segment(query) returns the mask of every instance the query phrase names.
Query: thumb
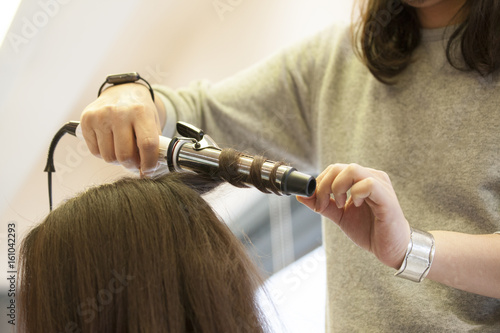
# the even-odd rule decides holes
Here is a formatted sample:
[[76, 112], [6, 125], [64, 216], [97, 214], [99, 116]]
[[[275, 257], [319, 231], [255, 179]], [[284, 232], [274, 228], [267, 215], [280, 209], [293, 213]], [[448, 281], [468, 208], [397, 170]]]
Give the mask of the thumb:
[[313, 196], [310, 197], [296, 196], [297, 201], [303, 204], [309, 208], [309, 209], [314, 210], [316, 202], [316, 198], [314, 194]]
[[320, 212], [315, 211], [316, 203], [316, 197], [314, 196], [309, 198], [297, 196], [297, 201], [298, 201], [317, 213], [337, 223], [338, 223], [340, 219], [343, 214], [344, 208], [338, 208], [334, 200], [335, 199], [330, 198], [328, 206], [324, 210]]

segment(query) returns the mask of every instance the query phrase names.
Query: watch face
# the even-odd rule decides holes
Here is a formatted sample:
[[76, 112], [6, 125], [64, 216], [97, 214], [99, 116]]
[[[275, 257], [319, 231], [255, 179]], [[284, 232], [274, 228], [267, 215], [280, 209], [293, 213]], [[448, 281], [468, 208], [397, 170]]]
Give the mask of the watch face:
[[120, 84], [134, 82], [140, 79], [140, 75], [136, 72], [132, 72], [130, 73], [126, 73], [110, 75], [107, 76], [106, 82], [110, 84]]

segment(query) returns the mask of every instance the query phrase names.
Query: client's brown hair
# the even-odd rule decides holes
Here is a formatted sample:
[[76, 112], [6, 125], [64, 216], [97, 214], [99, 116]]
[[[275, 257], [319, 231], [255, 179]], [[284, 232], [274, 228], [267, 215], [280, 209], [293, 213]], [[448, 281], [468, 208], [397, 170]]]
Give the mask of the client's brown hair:
[[26, 332], [263, 332], [265, 323], [256, 303], [255, 292], [262, 282], [259, 273], [247, 255], [245, 249], [224, 223], [219, 220], [197, 190], [205, 191], [216, 184], [206, 185], [206, 180], [191, 174], [170, 174], [157, 179], [127, 179], [90, 189], [65, 203], [49, 214], [45, 220], [31, 231], [24, 240], [20, 252], [20, 329]]

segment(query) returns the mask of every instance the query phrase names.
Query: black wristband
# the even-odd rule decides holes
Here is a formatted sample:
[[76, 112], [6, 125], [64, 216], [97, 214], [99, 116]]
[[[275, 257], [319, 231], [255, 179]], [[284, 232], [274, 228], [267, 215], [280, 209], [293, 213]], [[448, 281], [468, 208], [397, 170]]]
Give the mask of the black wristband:
[[138, 81], [141, 80], [146, 84], [150, 91], [152, 98], [154, 102], [154, 93], [152, 88], [150, 84], [136, 72], [132, 72], [130, 73], [126, 73], [109, 75], [106, 77], [106, 81], [103, 83], [99, 89], [98, 94], [98, 98], [102, 92], [103, 89], [106, 84], [117, 85], [128, 83], [133, 83]]

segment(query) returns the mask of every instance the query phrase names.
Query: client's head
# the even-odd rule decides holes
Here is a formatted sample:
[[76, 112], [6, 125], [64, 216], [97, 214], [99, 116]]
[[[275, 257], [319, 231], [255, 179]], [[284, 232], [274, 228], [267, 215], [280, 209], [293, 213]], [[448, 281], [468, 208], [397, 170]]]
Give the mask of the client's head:
[[193, 176], [171, 174], [158, 179], [125, 179], [88, 190], [58, 207], [26, 236], [20, 251], [20, 321], [22, 331], [33, 332], [263, 332], [262, 319], [255, 301], [255, 292], [261, 282], [258, 272], [248, 257], [243, 246], [217, 217], [196, 189], [207, 187]]

